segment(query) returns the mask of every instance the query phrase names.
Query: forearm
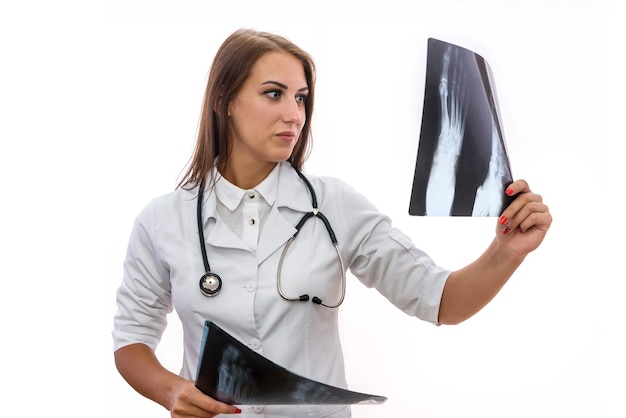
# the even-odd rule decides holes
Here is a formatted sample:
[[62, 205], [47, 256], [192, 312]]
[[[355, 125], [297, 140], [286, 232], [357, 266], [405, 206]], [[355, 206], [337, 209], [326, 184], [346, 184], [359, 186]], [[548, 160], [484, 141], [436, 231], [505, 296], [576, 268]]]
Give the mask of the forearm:
[[173, 391], [176, 384], [180, 384], [183, 379], [179, 376], [167, 370], [161, 365], [152, 349], [143, 344], [132, 344], [119, 349], [115, 353], [115, 363], [118, 370], [125, 380], [140, 394], [158, 403], [169, 410]]
[[450, 274], [443, 291], [439, 313], [439, 323], [451, 325], [457, 324], [471, 317], [479, 311], [494, 298], [522, 262], [524, 258], [514, 257], [504, 248], [498, 239], [494, 239], [490, 246], [477, 260], [465, 267]]

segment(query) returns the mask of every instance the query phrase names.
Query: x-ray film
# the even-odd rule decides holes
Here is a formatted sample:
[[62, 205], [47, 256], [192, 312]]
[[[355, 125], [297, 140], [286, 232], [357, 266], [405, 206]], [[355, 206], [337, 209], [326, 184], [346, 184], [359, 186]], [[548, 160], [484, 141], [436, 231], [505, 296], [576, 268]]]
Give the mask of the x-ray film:
[[471, 216], [484, 217], [499, 216], [512, 199], [505, 194], [505, 189], [513, 181], [503, 133], [494, 83], [489, 65], [482, 57], [467, 49], [443, 41], [428, 38], [425, 90], [421, 129], [413, 184], [408, 214], [416, 216]]
[[213, 398], [232, 405], [301, 405], [310, 404], [314, 405], [331, 404], [347, 405], [352, 404], [379, 404], [387, 401], [385, 397], [355, 392], [314, 381], [291, 372], [257, 353], [243, 344], [211, 321], [206, 321], [202, 341], [195, 385], [204, 393]]

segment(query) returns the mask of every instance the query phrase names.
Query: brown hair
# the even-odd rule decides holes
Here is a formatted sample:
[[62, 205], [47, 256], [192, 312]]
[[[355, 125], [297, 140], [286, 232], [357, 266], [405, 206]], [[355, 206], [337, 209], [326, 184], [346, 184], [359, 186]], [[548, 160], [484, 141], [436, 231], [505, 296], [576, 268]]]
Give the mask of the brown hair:
[[241, 29], [236, 31], [227, 38], [216, 53], [209, 75], [203, 102], [198, 134], [194, 152], [187, 170], [177, 187], [193, 186], [198, 185], [203, 189], [208, 174], [213, 174], [213, 169], [216, 164], [216, 157], [221, 156], [223, 162], [227, 159], [231, 149], [228, 127], [228, 105], [237, 94], [247, 78], [252, 67], [261, 56], [270, 51], [284, 51], [290, 53], [302, 63], [309, 91], [305, 101], [306, 121], [291, 156], [287, 159], [296, 169], [301, 170], [310, 152], [311, 142], [311, 122], [314, 102], [315, 66], [311, 56], [286, 38], [275, 34], [248, 29]]

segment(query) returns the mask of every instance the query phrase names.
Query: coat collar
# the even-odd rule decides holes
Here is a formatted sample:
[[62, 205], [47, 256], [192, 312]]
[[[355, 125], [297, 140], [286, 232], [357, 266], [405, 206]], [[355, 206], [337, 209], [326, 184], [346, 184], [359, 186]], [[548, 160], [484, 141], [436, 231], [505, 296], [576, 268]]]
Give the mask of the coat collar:
[[298, 175], [293, 167], [288, 162], [280, 162], [280, 172], [276, 203], [277, 208], [285, 207], [298, 212], [306, 213], [312, 210], [311, 196], [306, 185]]
[[[311, 196], [305, 184], [288, 162], [280, 162], [279, 167], [279, 173], [278, 186], [275, 203], [264, 226], [264, 232], [261, 236], [257, 250], [257, 259], [261, 262], [284, 244], [296, 231], [295, 226], [281, 214], [280, 210], [284, 208], [304, 214], [312, 210]], [[228, 227], [218, 215], [217, 210], [217, 198], [215, 192], [207, 187], [203, 195], [202, 221], [206, 231], [209, 224], [215, 224], [206, 234], [206, 240], [215, 246], [246, 249], [245, 245]]]
[[[299, 177], [294, 168], [287, 162], [279, 162], [279, 174], [277, 191], [275, 205], [278, 208], [287, 208], [299, 212], [306, 213], [312, 210], [311, 196], [304, 182]], [[211, 218], [217, 219], [217, 199], [214, 191], [207, 186], [203, 195], [203, 223], [206, 225]]]

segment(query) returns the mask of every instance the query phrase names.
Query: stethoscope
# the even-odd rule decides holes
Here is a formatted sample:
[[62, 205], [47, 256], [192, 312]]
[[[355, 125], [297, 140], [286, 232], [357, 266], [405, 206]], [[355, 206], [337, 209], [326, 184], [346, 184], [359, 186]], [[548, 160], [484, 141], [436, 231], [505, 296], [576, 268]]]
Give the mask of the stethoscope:
[[[313, 211], [305, 214], [301, 219], [296, 226], [296, 232], [290, 238], [285, 245], [280, 257], [277, 269], [277, 288], [278, 292], [283, 299], [287, 301], [294, 302], [299, 301], [304, 302], [309, 300], [309, 294], [304, 294], [295, 298], [286, 296], [282, 290], [281, 281], [281, 276], [282, 268], [285, 256], [288, 249], [296, 237], [307, 220], [313, 217], [317, 217], [323, 222], [328, 233], [337, 255], [341, 269], [341, 285], [342, 287], [340, 299], [335, 305], [326, 305], [319, 297], [315, 296], [311, 299], [313, 303], [330, 308], [337, 308], [342, 304], [345, 297], [346, 287], [346, 281], [344, 265], [335, 234], [328, 220], [318, 209], [317, 197], [312, 185], [306, 177], [298, 170], [294, 166], [295, 171], [304, 182], [311, 195]], [[219, 293], [222, 287], [222, 280], [219, 275], [210, 271], [210, 267], [207, 254], [202, 221], [203, 190], [200, 189], [197, 204], [197, 220], [201, 251], [204, 265], [206, 273], [200, 278], [199, 285], [202, 294], [209, 297], [213, 297]]]

